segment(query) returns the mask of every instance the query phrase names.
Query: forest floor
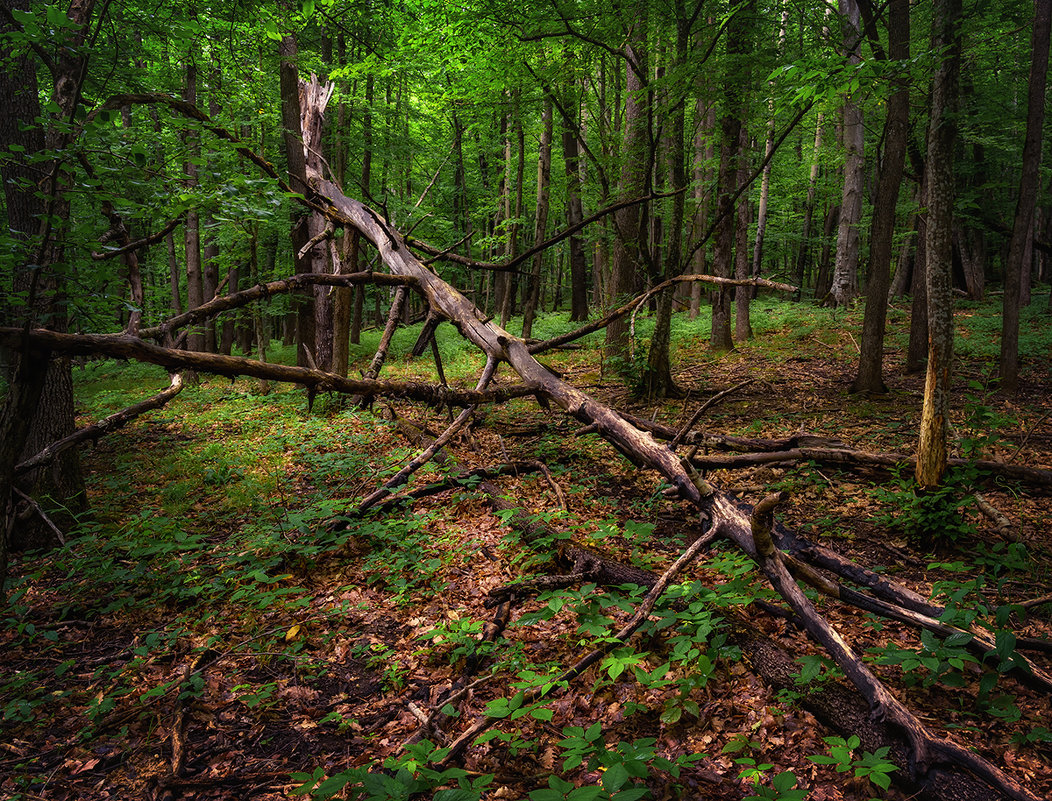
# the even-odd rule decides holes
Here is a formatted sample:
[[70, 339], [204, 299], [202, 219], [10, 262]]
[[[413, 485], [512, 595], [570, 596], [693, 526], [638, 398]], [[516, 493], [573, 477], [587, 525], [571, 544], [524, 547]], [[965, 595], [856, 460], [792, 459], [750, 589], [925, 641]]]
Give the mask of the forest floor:
[[[544, 681], [603, 641], [631, 615], [641, 590], [587, 585], [546, 592], [515, 605], [510, 625], [495, 642], [479, 645], [489, 591], [527, 576], [552, 573], [562, 533], [624, 562], [660, 573], [703, 529], [682, 503], [664, 498], [658, 475], [635, 468], [596, 435], [526, 399], [483, 410], [449, 451], [463, 469], [520, 459], [544, 461], [565, 497], [564, 509], [543, 474], [494, 479], [506, 496], [561, 534], [528, 548], [471, 483], [391, 512], [351, 519], [346, 530], [329, 531], [326, 522], [347, 512], [417, 453], [390, 420], [387, 400], [358, 412], [336, 398], [319, 398], [309, 411], [302, 390], [207, 378], [83, 454], [93, 512], [58, 550], [15, 558], [8, 583], [12, 598], [0, 631], [0, 797], [16, 799], [284, 799], [323, 780], [316, 797], [357, 788], [369, 798], [565, 798], [857, 799], [906, 797], [883, 779], [891, 764], [826, 730], [798, 705], [799, 692], [772, 689], [758, 678], [729, 636], [735, 626], [774, 639], [800, 663], [800, 683], [844, 681], [805, 635], [759, 607], [779, 600], [745, 556], [719, 545], [679, 578], [681, 603], [660, 602], [642, 635], [536, 706], [516, 706], [517, 691]], [[775, 489], [789, 492], [782, 523], [929, 596], [1031, 637], [1052, 638], [1052, 602], [1023, 609], [1011, 605], [1052, 594], [1052, 497], [1009, 482], [984, 482], [984, 496], [1013, 523], [1007, 539], [976, 508], [966, 470], [932, 507], [915, 498], [908, 474], [850, 472], [808, 463], [711, 474], [711, 481], [753, 503]], [[912, 452], [924, 379], [902, 374], [906, 311], [892, 309], [885, 396], [864, 399], [847, 393], [856, 363], [861, 315], [765, 300], [754, 306], [755, 339], [724, 355], [707, 350], [705, 323], [676, 320], [674, 362], [686, 399], [644, 405], [600, 362], [596, 339], [543, 359], [572, 383], [612, 406], [677, 426], [714, 393], [753, 380], [707, 412], [697, 426], [716, 433], [772, 438], [807, 431], [871, 452]], [[845, 607], [818, 601], [831, 622], [926, 725], [981, 753], [1041, 797], [1052, 797], [1052, 705], [1047, 697], [977, 664], [961, 647]], [[1027, 312], [1023, 343], [1027, 367], [1019, 397], [1001, 396], [992, 380], [998, 320], [992, 305], [961, 304], [953, 417], [958, 453], [1052, 469], [1052, 316]], [[74, 371], [81, 420], [89, 423], [167, 385], [162, 369], [96, 361]], [[457, 770], [430, 771], [421, 765], [441, 738], [454, 736], [486, 709], [503, 717], [487, 740], [468, 749]], [[471, 386], [482, 363], [443, 326], [441, 346], [451, 382]], [[416, 331], [400, 331], [385, 375], [434, 377], [429, 360], [408, 358]], [[398, 415], [440, 433], [447, 413], [390, 400]], [[918, 552], [911, 536], [921, 526], [947, 538], [939, 553]], [[435, 706], [434, 726], [421, 743], [403, 748]], [[431, 464], [410, 481], [411, 489], [446, 474]], [[543, 319], [542, 336], [569, 328], [563, 315]], [[453, 705], [443, 700], [455, 683], [475, 686]], [[997, 655], [1010, 660], [1016, 643], [1002, 632]], [[1050, 669], [1049, 653], [1029, 656]], [[373, 336], [357, 352], [370, 357]]]

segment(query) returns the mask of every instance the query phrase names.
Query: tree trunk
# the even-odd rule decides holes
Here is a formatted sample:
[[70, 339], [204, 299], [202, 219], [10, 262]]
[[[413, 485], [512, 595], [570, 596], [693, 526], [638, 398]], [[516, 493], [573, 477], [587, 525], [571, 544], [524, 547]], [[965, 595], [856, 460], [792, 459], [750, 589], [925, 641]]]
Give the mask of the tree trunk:
[[[731, 4], [732, 16], [727, 25], [727, 52], [724, 75], [724, 109], [721, 121], [721, 152], [717, 214], [719, 222], [714, 238], [714, 275], [721, 277], [731, 277], [734, 273], [734, 259], [735, 221], [733, 195], [738, 188], [741, 172], [741, 134], [746, 110], [745, 77], [749, 71], [748, 59], [751, 58], [750, 27], [744, 17], [752, 11], [752, 0], [736, 0]], [[713, 295], [710, 347], [717, 350], [729, 350], [733, 348], [731, 329], [731, 288], [721, 286]]]
[[1027, 245], [1031, 242], [1030, 233], [1033, 227], [1041, 159], [1041, 144], [1049, 51], [1051, 0], [1035, 0], [1035, 20], [1032, 32], [1027, 121], [1018, 198], [1005, 268], [1002, 333], [999, 369], [1002, 389], [1014, 394], [1018, 388], [1019, 357], [1018, 350], [1020, 306], [1024, 296], [1023, 288], [1029, 289], [1030, 260], [1026, 258]]
[[[280, 87], [283, 134], [283, 144], [288, 166], [290, 187], [297, 192], [309, 192], [306, 178], [306, 166], [303, 143], [298, 74], [295, 62], [298, 53], [295, 37], [285, 35], [279, 44], [280, 66]], [[297, 351], [296, 366], [306, 367], [314, 359], [315, 339], [313, 293], [301, 293], [293, 298]], [[310, 239], [306, 218], [297, 210], [293, 210], [291, 236], [296, 273], [311, 272], [312, 263], [308, 253], [302, 257], [298, 254]]]
[[[583, 218], [580, 165], [577, 131], [565, 120], [562, 131], [562, 143], [566, 181], [566, 219], [568, 227], [572, 227], [580, 223]], [[569, 239], [571, 298], [571, 321], [585, 321], [588, 317], [588, 279], [586, 258], [583, 239], [578, 235], [571, 235]]]
[[[518, 255], [518, 239], [523, 203], [525, 160], [525, 137], [520, 108], [518, 90], [512, 92], [512, 125], [517, 151], [516, 171], [514, 184], [515, 190], [515, 200], [512, 215], [514, 220], [508, 227], [506, 250], [507, 258], [511, 259]], [[505, 274], [506, 280], [503, 286], [503, 294], [500, 298], [500, 311], [501, 325], [505, 326], [510, 318], [516, 313], [518, 288], [518, 271]], [[510, 181], [511, 158], [510, 139], [506, 148], [506, 165]]]
[[[185, 243], [185, 265], [187, 281], [187, 311], [192, 310], [205, 303], [200, 235], [200, 216], [195, 207], [188, 210], [184, 227]], [[195, 161], [200, 155], [200, 143], [199, 134], [195, 131], [188, 131], [186, 135], [188, 142], [189, 158], [184, 164], [185, 184], [190, 193], [198, 185], [198, 167]], [[191, 59], [186, 66], [186, 84], [183, 98], [192, 105], [197, 103], [197, 68]], [[189, 350], [201, 352], [205, 350], [206, 340], [203, 327], [195, 325], [188, 333], [187, 346]]]
[[[55, 525], [64, 528], [72, 525], [87, 506], [77, 449], [66, 450], [51, 466], [34, 470], [15, 481], [7, 456], [12, 452], [24, 460], [75, 430], [70, 359], [49, 359], [49, 354], [25, 347], [15, 361], [14, 382], [6, 395], [0, 426], [4, 460], [0, 467], [0, 566], [0, 584], [6, 569], [7, 547], [16, 550], [54, 545], [53, 532], [37, 513], [22, 522], [12, 493], [16, 488], [34, 500]], [[65, 250], [71, 207], [66, 191], [72, 179], [58, 162], [36, 163], [29, 172], [5, 159], [0, 161], [8, 226], [15, 240], [25, 243], [14, 269], [13, 290], [24, 295], [20, 303], [20, 316], [61, 332], [68, 327], [68, 311], [63, 297], [67, 272], [54, 269], [68, 260]], [[41, 114], [34, 62], [27, 57], [15, 57], [6, 64], [0, 83], [0, 100], [5, 106], [0, 132], [0, 147], [12, 145], [24, 146], [27, 157], [45, 150], [55, 154], [69, 147], [68, 123], [79, 100], [85, 60], [82, 49], [93, 12], [94, 0], [74, 0], [66, 11], [71, 27], [64, 46], [52, 55], [53, 90], [50, 99], [53, 113]], [[50, 197], [48, 211], [37, 192]], [[20, 4], [4, 1], [8, 12]], [[23, 191], [22, 185], [34, 187], [34, 191]]]
[[921, 487], [934, 487], [940, 483], [946, 468], [953, 344], [952, 243], [954, 191], [953, 163], [956, 132], [956, 115], [958, 80], [960, 65], [960, 34], [961, 0], [938, 0], [935, 10], [933, 38], [938, 52], [946, 51], [933, 80], [931, 119], [927, 145], [928, 183], [928, 218], [926, 238], [929, 347], [924, 399], [917, 456], [916, 479]]
[[822, 145], [824, 116], [820, 111], [817, 115], [814, 142], [808, 182], [808, 189], [803, 211], [803, 219], [800, 242], [796, 260], [793, 283], [801, 289], [796, 295], [798, 301], [802, 295], [802, 289], [805, 284], [807, 269], [809, 265], [809, 255], [811, 251], [810, 240], [820, 164], [819, 157]]
[[[825, 302], [835, 306], [846, 306], [858, 293], [859, 225], [861, 221], [865, 164], [863, 119], [861, 107], [852, 97], [846, 95], [843, 99], [843, 142], [845, 151], [844, 180], [837, 239], [836, 260], [829, 295]], [[850, 70], [861, 63], [861, 37], [859, 8], [856, 0], [839, 0], [843, 31], [846, 60]]]
[[[704, 101], [699, 97], [696, 107], [697, 129], [694, 139], [694, 176], [695, 188], [694, 192], [695, 206], [693, 225], [695, 235], [699, 236], [708, 228], [709, 209], [711, 194], [710, 187], [713, 175], [711, 164], [714, 157], [713, 142], [716, 136], [716, 108], [714, 103]], [[695, 320], [700, 312], [702, 286], [701, 282], [692, 282], [691, 287], [691, 295], [689, 311], [690, 319]], [[706, 274], [708, 248], [703, 246], [694, 250], [693, 267], [695, 274]]]
[[[546, 95], [543, 106], [541, 138], [539, 142], [534, 247], [541, 245], [545, 238], [549, 208], [549, 196], [553, 126], [553, 104], [550, 97]], [[544, 251], [539, 251], [533, 256], [527, 301], [524, 309], [522, 335], [525, 340], [532, 335], [532, 326], [540, 299], [540, 289]]]
[[926, 273], [928, 268], [927, 229], [929, 214], [927, 207], [928, 199], [928, 168], [925, 164], [922, 168], [922, 178], [919, 193], [921, 210], [916, 218], [917, 242], [911, 284], [911, 309], [910, 332], [905, 371], [908, 374], [914, 374], [924, 369], [927, 357], [928, 341], [928, 309]]
[[[888, 391], [882, 377], [883, 353], [896, 208], [904, 166], [908, 133], [909, 95], [908, 77], [901, 71], [895, 79], [895, 89], [889, 100], [884, 139], [885, 147], [872, 215], [870, 239], [870, 266], [866, 292], [866, 304], [861, 343], [858, 373], [852, 387], [852, 392], [881, 393]], [[909, 59], [909, 0], [890, 0], [888, 21], [889, 39], [889, 56], [892, 62], [903, 64]]]
[[840, 212], [840, 206], [834, 205], [827, 210], [823, 226], [822, 239], [822, 245], [815, 285], [814, 297], [823, 299], [828, 292], [831, 280], [830, 270], [834, 252], [833, 232], [837, 228]]
[[[642, 6], [639, 11], [625, 48], [626, 54], [626, 75], [622, 151], [622, 166], [618, 193], [620, 201], [640, 197], [647, 186], [647, 110], [649, 106], [646, 84], [646, 36], [647, 26], [646, 7]], [[607, 302], [614, 304], [635, 291], [639, 254], [641, 217], [639, 205], [633, 205], [613, 213], [616, 233]], [[606, 328], [605, 359], [624, 360], [627, 355], [628, 320], [623, 317]]]
[[[755, 277], [761, 274], [764, 240], [767, 223], [771, 173], [774, 160], [770, 158], [774, 147], [775, 129], [775, 109], [773, 96], [768, 98], [768, 118], [764, 154], [767, 163], [763, 169], [757, 215], [757, 226], [753, 250], [751, 275]], [[779, 53], [783, 52], [787, 29], [789, 12], [787, 7], [782, 10], [779, 30], [778, 49]], [[781, 5], [780, 0], [776, 5]]]
[[[669, 182], [674, 193], [671, 200], [671, 212], [665, 243], [661, 280], [666, 280], [680, 273], [686, 202], [687, 174], [685, 141], [686, 131], [686, 101], [679, 98], [669, 111], [665, 128], [666, 133], [663, 149], [668, 168]], [[659, 296], [654, 332], [651, 340], [642, 390], [649, 398], [675, 397], [681, 394], [672, 377], [671, 364], [671, 321], [675, 292], [667, 290]], [[684, 5], [676, 2], [677, 32], [675, 59], [672, 69], [677, 72], [687, 60], [689, 53], [689, 23]]]

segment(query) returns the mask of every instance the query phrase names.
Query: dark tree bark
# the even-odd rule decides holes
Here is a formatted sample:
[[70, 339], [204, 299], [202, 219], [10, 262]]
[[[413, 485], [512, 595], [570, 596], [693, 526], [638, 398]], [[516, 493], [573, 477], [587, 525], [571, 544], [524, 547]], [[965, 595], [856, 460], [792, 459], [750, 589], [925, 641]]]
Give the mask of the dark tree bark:
[[797, 295], [798, 301], [802, 296], [802, 291], [810, 261], [809, 257], [811, 252], [811, 235], [820, 163], [819, 156], [822, 144], [824, 119], [824, 115], [819, 111], [816, 121], [816, 126], [808, 184], [808, 189], [803, 211], [803, 220], [799, 248], [797, 252], [794, 270], [794, 284], [802, 289]]
[[[509, 211], [514, 221], [509, 225], [505, 252], [508, 260], [518, 256], [520, 221], [522, 215], [525, 165], [525, 136], [519, 104], [519, 95], [517, 90], [512, 93], [512, 128], [517, 154], [515, 178], [513, 183], [515, 195], [513, 208], [506, 207], [506, 219]], [[518, 271], [504, 274], [505, 279], [499, 298], [500, 317], [502, 326], [507, 325], [508, 320], [516, 313], [518, 289]], [[505, 161], [507, 180], [511, 181], [512, 142], [509, 138], [506, 142]]]
[[[562, 143], [566, 181], [566, 219], [568, 227], [572, 227], [580, 223], [584, 218], [581, 196], [581, 177], [577, 130], [564, 120], [562, 132]], [[586, 257], [582, 237], [573, 234], [569, 239], [571, 299], [571, 321], [585, 321], [588, 317], [588, 279]]]
[[960, 36], [961, 0], [938, 0], [935, 10], [933, 39], [938, 51], [946, 52], [933, 80], [931, 119], [927, 147], [928, 181], [928, 218], [926, 238], [927, 264], [926, 273], [929, 341], [926, 380], [917, 456], [916, 479], [921, 487], [931, 487], [939, 484], [946, 469], [952, 359], [953, 355], [952, 232], [955, 193], [953, 171], [954, 148], [957, 130], [956, 114], [960, 60]]
[[[734, 277], [738, 279], [748, 278], [750, 271], [750, 256], [748, 242], [749, 229], [751, 222], [751, 204], [748, 197], [749, 193], [745, 192], [741, 196], [735, 216], [735, 242]], [[735, 342], [744, 342], [752, 337], [750, 310], [752, 294], [748, 287], [737, 287], [735, 291], [735, 305], [734, 338]], [[748, 166], [743, 157], [740, 163], [738, 185], [742, 186], [748, 179]], [[743, 125], [741, 133], [742, 141], [739, 149], [744, 153], [747, 149], [747, 131]]]
[[[539, 145], [534, 239], [535, 247], [541, 245], [545, 239], [549, 209], [549, 197], [553, 127], [553, 105], [550, 96], [546, 96], [543, 106], [542, 119], [542, 131]], [[524, 309], [522, 335], [525, 340], [532, 335], [532, 326], [540, 299], [544, 251], [538, 251], [533, 257], [526, 303]]]
[[1029, 289], [1030, 261], [1026, 256], [1033, 226], [1041, 160], [1042, 136], [1049, 51], [1051, 0], [1035, 0], [1035, 17], [1031, 42], [1032, 54], [1029, 81], [1027, 121], [1018, 198], [1005, 269], [1002, 333], [999, 368], [1002, 388], [1014, 394], [1018, 388], [1019, 357], [1018, 350], [1020, 306]]
[[[686, 134], [686, 98], [678, 98], [669, 110], [664, 129], [666, 133], [662, 146], [672, 192], [671, 211], [668, 221], [660, 280], [667, 280], [680, 273], [686, 206], [687, 173], [685, 140]], [[671, 368], [671, 321], [675, 293], [667, 290], [659, 296], [654, 332], [651, 341], [641, 391], [649, 398], [676, 397], [682, 393], [673, 380]], [[674, 6], [676, 15], [676, 46], [672, 68], [678, 72], [689, 56], [690, 23], [685, 4], [677, 0]]]
[[[195, 207], [188, 210], [184, 230], [185, 264], [187, 283], [187, 309], [192, 310], [205, 303], [200, 234], [200, 215]], [[196, 161], [200, 154], [200, 141], [198, 132], [190, 130], [186, 135], [190, 158], [184, 163], [185, 185], [191, 192], [198, 183], [198, 168]], [[187, 64], [184, 98], [187, 102], [197, 105], [197, 68], [191, 57]], [[189, 331], [187, 342], [189, 350], [204, 351], [206, 347], [206, 336], [202, 327]]]
[[[66, 452], [47, 469], [30, 470], [15, 483], [8, 458], [10, 452], [25, 458], [75, 430], [71, 371], [69, 358], [51, 359], [50, 354], [24, 344], [16, 355], [13, 381], [0, 416], [0, 515], [0, 568], [6, 568], [7, 547], [18, 550], [55, 544], [52, 529], [36, 513], [22, 519], [12, 494], [15, 488], [29, 496], [61, 529], [73, 524], [77, 515], [87, 508], [78, 454], [74, 448]], [[39, 323], [60, 332], [68, 326], [64, 276], [54, 267], [66, 261], [65, 243], [71, 205], [66, 191], [73, 180], [62, 164], [51, 161], [38, 162], [32, 167], [2, 161], [7, 222], [16, 239], [23, 243], [12, 286], [19, 300], [11, 321]], [[0, 131], [0, 146], [21, 145], [28, 156], [46, 150], [57, 154], [69, 144], [68, 124], [79, 102], [85, 55], [82, 50], [94, 8], [94, 0], [74, 0], [66, 10], [72, 29], [65, 46], [53, 52], [50, 66], [54, 83], [51, 95], [54, 114], [46, 118], [41, 115], [34, 60], [16, 54], [0, 80], [0, 100], [5, 106]], [[49, 199], [43, 202], [34, 190], [24, 190], [21, 178]], [[19, 7], [17, 3], [5, 2], [6, 10]]]
[[[885, 148], [872, 215], [870, 238], [870, 262], [858, 373], [852, 387], [853, 392], [882, 393], [887, 391], [882, 376], [883, 348], [886, 321], [896, 207], [904, 167], [908, 132], [909, 90], [908, 76], [903, 72], [895, 78], [894, 91], [889, 100], [884, 138]], [[909, 0], [890, 0], [888, 21], [889, 57], [894, 62], [905, 63], [909, 57]]]
[[[844, 177], [838, 229], [835, 264], [829, 294], [824, 302], [836, 306], [845, 306], [858, 294], [859, 226], [862, 214], [863, 184], [865, 166], [863, 117], [861, 108], [855, 98], [844, 96], [842, 111], [842, 133], [845, 152]], [[856, 0], [839, 0], [845, 55], [848, 65], [861, 64], [861, 44], [860, 11]]]
[[[734, 195], [738, 188], [741, 154], [741, 133], [746, 110], [745, 82], [740, 79], [751, 53], [750, 34], [751, 26], [746, 18], [752, 9], [752, 0], [735, 0], [732, 4], [732, 17], [726, 26], [727, 54], [723, 79], [724, 107], [720, 122], [721, 144], [717, 214], [720, 221], [714, 235], [714, 274], [721, 277], [730, 277], [734, 274], [733, 259], [735, 231]], [[731, 329], [731, 290], [721, 286], [713, 295], [710, 347], [717, 350], [729, 350], [733, 348]]]
[[914, 163], [914, 168], [922, 177], [918, 192], [920, 211], [916, 218], [916, 245], [911, 282], [911, 312], [909, 341], [905, 369], [906, 374], [913, 374], [923, 370], [926, 363], [928, 342], [928, 312], [926, 275], [927, 271], [928, 176], [928, 170], [922, 155], [912, 153], [916, 148], [911, 147], [911, 159]]
[[[646, 84], [646, 33], [647, 27], [646, 6], [641, 6], [626, 47], [626, 73], [622, 152], [622, 167], [618, 192], [621, 200], [640, 197], [647, 187], [647, 116], [649, 105]], [[616, 212], [614, 218], [616, 234], [607, 302], [613, 305], [635, 291], [641, 233], [640, 206], [633, 205]], [[628, 322], [622, 319], [607, 327], [605, 343], [605, 357], [609, 359], [624, 359], [627, 355]]]
[[[309, 190], [306, 179], [306, 164], [303, 146], [303, 135], [300, 111], [298, 71], [295, 62], [298, 52], [295, 37], [285, 35], [279, 44], [281, 109], [283, 132], [283, 143], [288, 165], [290, 187], [296, 192], [305, 192]], [[306, 367], [314, 357], [315, 347], [314, 304], [313, 294], [302, 294], [294, 298], [296, 326], [297, 366]], [[296, 273], [311, 272], [311, 261], [308, 253], [300, 257], [301, 250], [310, 239], [306, 217], [297, 210], [293, 210], [291, 236]]]

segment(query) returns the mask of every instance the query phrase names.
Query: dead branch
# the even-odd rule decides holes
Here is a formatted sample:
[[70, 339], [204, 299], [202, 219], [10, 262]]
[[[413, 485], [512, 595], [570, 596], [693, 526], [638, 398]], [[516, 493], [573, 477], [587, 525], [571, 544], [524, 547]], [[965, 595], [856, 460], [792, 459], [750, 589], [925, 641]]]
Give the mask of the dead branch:
[[692, 416], [688, 422], [677, 432], [670, 442], [668, 447], [674, 451], [678, 445], [690, 431], [704, 413], [710, 408], [738, 390], [754, 382], [754, 379], [747, 379], [730, 388], [716, 394], [704, 402]]
[[15, 486], [13, 490], [15, 494], [22, 498], [55, 535], [57, 540], [60, 545], [64, 546], [66, 541], [61, 531], [45, 512], [36, 500]]
[[[626, 644], [647, 618], [657, 601], [676, 577], [688, 565], [722, 533], [719, 529], [715, 529], [694, 542], [661, 576], [649, 591], [630, 620], [612, 637], [580, 659], [556, 678], [542, 686], [536, 686], [525, 692], [524, 705], [533, 703], [543, 697], [551, 697], [561, 692], [571, 682], [615, 648]], [[444, 765], [455, 759], [479, 735], [500, 719], [483, 714], [449, 746], [449, 753], [437, 764]]]
[[693, 281], [710, 283], [721, 286], [753, 286], [795, 291], [794, 287], [761, 279], [734, 279], [715, 276], [697, 274], [675, 278], [641, 294], [625, 303], [598, 320], [586, 324], [572, 331], [545, 341], [528, 344], [528, 352], [535, 355], [564, 345], [607, 327], [614, 321], [627, 314], [631, 313], [647, 300], [655, 292], [682, 281]]
[[170, 318], [159, 325], [143, 329], [138, 333], [143, 339], [157, 338], [190, 324], [205, 320], [222, 312], [243, 306], [258, 300], [310, 286], [321, 285], [347, 287], [368, 284], [411, 286], [415, 283], [413, 279], [397, 278], [389, 275], [365, 271], [340, 275], [304, 273], [273, 281], [213, 299], [196, 308]]
[[[362, 501], [358, 508], [358, 514], [362, 513], [389, 495], [393, 489], [404, 484], [412, 473], [419, 469], [433, 458], [469, 421], [477, 406], [470, 406], [463, 410], [456, 420], [422, 452], [387, 482]], [[476, 391], [482, 391], [493, 378], [497, 364], [495, 359], [489, 359], [477, 383]]]
[[993, 522], [998, 533], [1006, 539], [1018, 541], [1019, 539], [1009, 518], [995, 508], [983, 494], [977, 492], [973, 494], [976, 505], [980, 512], [992, 522]]
[[[915, 457], [904, 454], [890, 453], [873, 453], [847, 448], [810, 447], [806, 446], [786, 450], [757, 453], [745, 453], [732, 456], [713, 456], [695, 457], [690, 460], [696, 468], [704, 470], [737, 469], [775, 463], [796, 463], [810, 461], [847, 467], [911, 470], [915, 467]], [[953, 467], [974, 467], [980, 470], [1044, 489], [1052, 488], [1052, 469], [1031, 467], [986, 460], [971, 460], [959, 458], [950, 458], [947, 463]]]
[[143, 238], [129, 242], [117, 248], [100, 252], [92, 252], [90, 257], [94, 260], [104, 260], [111, 259], [156, 243], [162, 240], [182, 222], [185, 216], [185, 211], [164, 226], [161, 230]]
[[391, 494], [392, 490], [405, 483], [413, 472], [419, 469], [432, 459], [436, 453], [456, 435], [468, 422], [475, 410], [476, 406], [470, 406], [462, 411], [456, 420], [426, 449], [415, 458], [387, 482], [364, 499], [356, 510], [359, 515], [375, 505]]
[[146, 412], [163, 407], [183, 389], [182, 374], [177, 373], [171, 376], [170, 386], [153, 397], [122, 410], [95, 423], [80, 429], [63, 439], [51, 444], [35, 455], [16, 465], [15, 471], [18, 475], [49, 463], [62, 452], [86, 440], [96, 440], [100, 437], [122, 427]]
[[[173, 349], [154, 345], [137, 338], [120, 335], [82, 334], [65, 334], [44, 329], [34, 329], [24, 334], [35, 344], [58, 352], [77, 354], [99, 354], [151, 363], [175, 370], [187, 368], [230, 377], [247, 376], [302, 385], [315, 391], [367, 396], [383, 395], [408, 398], [434, 405], [468, 406], [491, 402], [504, 402], [510, 399], [534, 394], [536, 389], [521, 385], [489, 390], [456, 389], [419, 382], [386, 382], [371, 380], [356, 380], [313, 369], [261, 362], [246, 358]], [[5, 327], [0, 329], [0, 343], [16, 346], [24, 332], [20, 329]]]
[[[710, 514], [714, 525], [746, 552], [757, 558], [749, 521], [738, 507], [696, 477], [673, 452], [630, 424], [617, 413], [559, 379], [535, 360], [524, 342], [485, 319], [466, 297], [431, 273], [404, 249], [390, 244], [398, 241], [379, 218], [357, 201], [345, 197], [336, 185], [322, 180], [318, 185], [345, 218], [349, 219], [378, 248], [385, 263], [393, 273], [415, 276], [432, 309], [454, 322], [463, 335], [484, 351], [489, 359], [505, 359], [529, 386], [586, 425], [596, 423], [601, 436], [634, 463], [656, 469], [687, 501]], [[922, 773], [932, 764], [933, 751], [973, 770], [981, 770], [984, 778], [1017, 799], [1034, 797], [992, 765], [949, 744], [934, 739], [917, 720], [857, 659], [839, 634], [818, 613], [796, 585], [779, 559], [759, 557], [765, 573], [805, 622], [809, 632], [827, 648], [850, 679], [878, 711], [902, 729], [911, 741], [915, 767]], [[475, 736], [470, 731], [457, 740], [461, 750]]]
[[[519, 476], [541, 471], [544, 466], [539, 461], [528, 460], [508, 462], [498, 465], [460, 472], [442, 481], [432, 483], [414, 490], [392, 496], [371, 507], [375, 513], [385, 512], [403, 504], [409, 504], [415, 501], [457, 488], [470, 487], [473, 479], [487, 479], [508, 476]], [[342, 527], [338, 520], [331, 524], [337, 528]]]

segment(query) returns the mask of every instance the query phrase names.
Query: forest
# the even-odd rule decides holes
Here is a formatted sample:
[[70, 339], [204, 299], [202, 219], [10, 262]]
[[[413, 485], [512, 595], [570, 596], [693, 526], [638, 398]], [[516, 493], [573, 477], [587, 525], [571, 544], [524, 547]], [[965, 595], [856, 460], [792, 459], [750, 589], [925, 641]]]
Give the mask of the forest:
[[421, 799], [831, 801], [897, 799], [1041, 801], [1052, 794], [1052, 125], [1046, 118], [1051, 0], [490, 0], [42, 1], [0, 0], [0, 172], [4, 221], [0, 244], [0, 796], [12, 799]]

